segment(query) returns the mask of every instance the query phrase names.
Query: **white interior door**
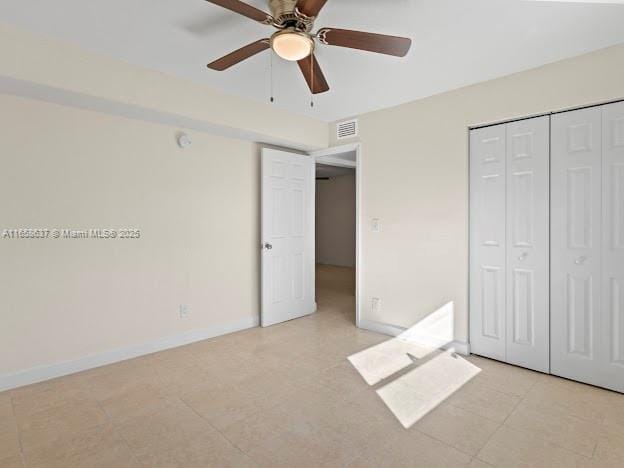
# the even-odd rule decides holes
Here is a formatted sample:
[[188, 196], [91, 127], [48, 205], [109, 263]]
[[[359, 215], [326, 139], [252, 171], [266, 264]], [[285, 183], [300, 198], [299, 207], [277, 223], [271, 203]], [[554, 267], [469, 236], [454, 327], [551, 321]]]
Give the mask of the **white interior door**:
[[554, 115], [552, 119], [551, 206], [551, 370], [553, 374], [599, 385], [602, 381], [601, 342], [603, 338], [601, 314], [601, 288], [602, 238], [601, 234], [602, 202], [602, 134], [601, 130], [602, 110], [598, 107]]
[[503, 361], [506, 359], [506, 129], [504, 124], [471, 131], [470, 156], [470, 243], [470, 338], [471, 348], [474, 353]]
[[602, 273], [602, 308], [603, 316], [601, 333], [601, 359], [603, 363], [603, 385], [624, 393], [624, 103], [620, 102], [602, 107], [603, 151], [603, 205], [602, 246], [603, 250]]
[[262, 249], [261, 262], [262, 266], [261, 291], [261, 325], [265, 327], [310, 314], [315, 311], [314, 284], [315, 280], [314, 217], [315, 164], [312, 157], [277, 150], [262, 148], [262, 180], [261, 223]]
[[539, 117], [506, 124], [507, 158], [507, 288], [506, 307], [507, 317], [506, 362], [544, 372], [549, 372], [549, 253], [549, 117]]

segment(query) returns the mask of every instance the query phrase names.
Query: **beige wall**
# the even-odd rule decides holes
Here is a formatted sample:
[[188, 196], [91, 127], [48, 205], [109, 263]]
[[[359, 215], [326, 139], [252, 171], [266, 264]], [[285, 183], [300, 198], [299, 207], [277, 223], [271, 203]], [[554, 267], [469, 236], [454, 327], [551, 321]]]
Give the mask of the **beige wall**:
[[355, 267], [355, 244], [356, 228], [355, 224], [356, 212], [356, 190], [355, 175], [344, 175], [326, 180], [318, 180], [316, 184], [316, 263], [350, 267]]
[[[455, 337], [464, 342], [468, 337], [468, 126], [605, 101], [624, 98], [624, 46], [618, 46], [583, 56], [388, 109], [360, 116], [359, 125], [362, 148], [363, 259], [362, 318], [405, 327], [411, 326], [449, 300], [456, 302]], [[374, 316], [370, 310], [371, 297], [381, 298], [382, 309]], [[381, 218], [382, 231], [374, 234], [369, 227], [371, 218]]]
[[[166, 113], [174, 119], [191, 119], [230, 135], [240, 135], [258, 142], [278, 144], [301, 149], [315, 149], [327, 147], [329, 138], [326, 123], [300, 115], [294, 115], [269, 104], [249, 100], [158, 72], [135, 66], [125, 62], [85, 51], [78, 47], [35, 35], [25, 31], [0, 24], [0, 93], [5, 92], [2, 87], [44, 97], [58, 94], [57, 89], [78, 94], [65, 99], [79, 106], [84, 104], [82, 97], [102, 99], [109, 108], [116, 103], [127, 106], [135, 106], [142, 110]], [[33, 87], [33, 83], [44, 88]]]
[[[0, 228], [137, 228], [142, 231], [140, 240], [59, 239], [55, 240], [0, 239], [0, 295], [2, 299], [0, 335], [0, 376], [37, 366], [58, 363], [197, 330], [216, 330], [239, 325], [251, 326], [258, 318], [259, 152], [255, 144], [193, 132], [193, 147], [182, 151], [176, 144], [177, 129], [25, 99], [0, 95]], [[179, 305], [189, 305], [189, 318], [179, 319]]]

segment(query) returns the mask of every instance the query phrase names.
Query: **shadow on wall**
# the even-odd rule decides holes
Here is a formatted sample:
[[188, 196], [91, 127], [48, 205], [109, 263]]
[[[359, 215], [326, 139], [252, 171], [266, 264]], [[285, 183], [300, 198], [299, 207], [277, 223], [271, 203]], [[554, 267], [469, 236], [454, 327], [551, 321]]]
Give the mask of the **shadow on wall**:
[[405, 428], [410, 427], [459, 389], [480, 372], [479, 368], [456, 354], [454, 349], [440, 350], [454, 340], [454, 303], [450, 302], [396, 337], [355, 354], [347, 358], [369, 385], [377, 386], [376, 392]]

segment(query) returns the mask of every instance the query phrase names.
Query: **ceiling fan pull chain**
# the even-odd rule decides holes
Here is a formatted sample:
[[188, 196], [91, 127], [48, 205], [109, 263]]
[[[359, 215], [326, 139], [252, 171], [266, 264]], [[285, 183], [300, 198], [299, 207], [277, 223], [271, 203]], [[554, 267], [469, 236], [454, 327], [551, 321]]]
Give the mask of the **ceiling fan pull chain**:
[[274, 101], [274, 95], [273, 76], [273, 52], [274, 51], [270, 50], [270, 102], [273, 103]]
[[314, 106], [314, 55], [310, 53], [311, 69], [310, 67], [311, 73], [311, 100], [310, 104], [312, 109]]

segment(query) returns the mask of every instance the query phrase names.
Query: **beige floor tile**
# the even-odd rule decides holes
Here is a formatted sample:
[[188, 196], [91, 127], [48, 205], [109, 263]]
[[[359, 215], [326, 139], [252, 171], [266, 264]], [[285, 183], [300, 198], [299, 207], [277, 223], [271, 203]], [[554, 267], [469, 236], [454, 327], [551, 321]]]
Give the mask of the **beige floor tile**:
[[354, 333], [346, 334], [340, 337], [324, 340], [323, 349], [328, 349], [344, 358], [346, 358], [351, 355], [377, 345], [382, 342], [387, 341], [389, 337], [387, 336], [359, 329], [354, 329], [352, 324], [350, 324], [348, 330]]
[[500, 425], [499, 424], [473, 413], [446, 404], [442, 404], [423, 418], [413, 426], [412, 430], [418, 430], [439, 440], [469, 455], [475, 456]]
[[[279, 443], [279, 437], [274, 436], [288, 430], [288, 420], [282, 416], [282, 413], [275, 408], [258, 412], [242, 421], [229, 425], [223, 432], [224, 436], [244, 452], [249, 453], [266, 444], [271, 443], [275, 444]], [[275, 437], [278, 441], [272, 441]]]
[[41, 446], [31, 450], [25, 450], [24, 455], [27, 466], [31, 467], [56, 467], [60, 468], [73, 467], [109, 467], [113, 468], [137, 466], [132, 457], [126, 444], [120, 436], [115, 433], [112, 425], [104, 425], [79, 432], [74, 436], [66, 439], [61, 443], [54, 443]]
[[141, 465], [155, 467], [181, 467], [188, 468], [197, 467], [234, 468], [255, 467], [256, 465], [251, 459], [228, 441], [216, 431], [210, 430], [205, 432], [200, 432], [188, 441], [181, 443], [175, 447], [159, 448], [144, 454], [141, 459]]
[[441, 468], [464, 467], [469, 465], [471, 457], [441, 442], [421, 433], [410, 431], [405, 433], [374, 451], [363, 456], [358, 456], [349, 466], [350, 468], [405, 467], [413, 467], [418, 466], [434, 468]]
[[[18, 436], [18, 428], [16, 419], [14, 415], [10, 394], [7, 392], [0, 395], [0, 459], [3, 459], [8, 466], [10, 458], [13, 465], [20, 457], [21, 449]], [[1, 462], [0, 466], [4, 466]]]
[[259, 414], [227, 429], [224, 434], [261, 466], [290, 466], [302, 464], [343, 466], [356, 456], [357, 451], [389, 436], [389, 428], [399, 426], [385, 414], [383, 419], [372, 417], [370, 413], [357, 403], [348, 401], [335, 392], [320, 386], [312, 386], [306, 391], [302, 391], [278, 407]]
[[116, 364], [111, 368], [107, 366], [91, 371], [84, 377], [85, 387], [91, 395], [99, 401], [104, 401], [118, 396], [149, 383], [157, 384], [158, 378], [155, 368], [145, 365], [137, 365], [135, 361], [126, 361], [121, 363]]
[[196, 387], [212, 385], [216, 388], [222, 385], [221, 379], [212, 374], [200, 365], [196, 365], [174, 368], [156, 368], [161, 387], [166, 393], [174, 395], [179, 395], [190, 391]]
[[614, 468], [618, 467], [619, 468], [624, 467], [624, 432], [606, 434], [599, 439], [596, 449], [594, 453], [592, 462], [593, 466], [601, 466], [607, 468], [613, 467]]
[[482, 370], [475, 378], [474, 381], [499, 391], [520, 397], [524, 397], [533, 386], [535, 385], [542, 374], [518, 367], [513, 366], [477, 356], [473, 355], [466, 358]]
[[[211, 354], [210, 354], [198, 359], [198, 364], [200, 376], [197, 380], [202, 380], [195, 383], [204, 387], [210, 386], [215, 389], [235, 385], [247, 379], [261, 375], [269, 370], [273, 369], [269, 362], [257, 360], [253, 360], [250, 356], [243, 354], [231, 354], [227, 357]], [[186, 385], [184, 393], [194, 389], [192, 386]], [[192, 383], [193, 377], [189, 375], [188, 380]]]
[[624, 434], [624, 395], [611, 392], [610, 394], [609, 409], [605, 416], [603, 423], [604, 427], [609, 433], [620, 434]]
[[353, 449], [348, 440], [336, 437], [334, 433], [318, 426], [303, 423], [299, 426], [292, 428], [278, 437], [274, 436], [268, 437], [265, 443], [250, 450], [248, 454], [259, 466], [266, 467], [278, 466], [283, 467], [304, 466], [314, 467], [325, 466], [340, 467], [344, 466], [353, 459], [354, 455]]
[[357, 394], [344, 405], [340, 405], [340, 410], [335, 412], [335, 416], [340, 423], [338, 428], [345, 438], [350, 439], [354, 453], [365, 456], [374, 454], [384, 444], [408, 432], [390, 412], [388, 412], [383, 402], [376, 393], [367, 390]]
[[508, 393], [504, 393], [476, 382], [472, 381], [467, 383], [460, 389], [447, 399], [447, 403], [451, 405], [487, 418], [495, 422], [502, 423], [512, 412], [522, 399]]
[[11, 393], [15, 415], [20, 419], [26, 418], [35, 413], [71, 404], [77, 404], [92, 401], [93, 398], [85, 387], [83, 377], [79, 375], [71, 375], [19, 388], [11, 391]]
[[354, 395], [368, 389], [373, 389], [364, 380], [352, 364], [345, 359], [342, 363], [321, 372], [318, 376], [314, 377], [315, 381], [322, 385], [326, 386], [339, 393], [346, 395]]
[[172, 449], [187, 442], [199, 434], [204, 432], [217, 431], [210, 426], [211, 425], [179, 399], [173, 399], [157, 412], [133, 418], [118, 426], [117, 430], [126, 441], [133, 455], [140, 462], [151, 453], [155, 451]]
[[4, 457], [4, 453], [0, 452], [0, 467], [5, 468], [20, 468], [24, 466], [21, 456], [17, 455], [9, 456]]
[[0, 392], [0, 421], [6, 418], [13, 417], [14, 414], [11, 396], [11, 392], [8, 391], [4, 392]]
[[124, 387], [121, 392], [116, 392], [104, 399], [100, 401], [100, 405], [112, 422], [119, 425], [131, 418], [141, 415], [148, 415], [156, 411], [166, 404], [171, 395], [160, 386], [153, 383], [147, 382], [145, 383], [137, 383], [130, 387]]
[[473, 458], [473, 459], [469, 465], [470, 468], [491, 468], [494, 466], [481, 460], [477, 458]]
[[529, 432], [540, 437], [544, 440], [591, 458], [602, 430], [600, 425], [580, 419], [556, 407], [541, 405], [536, 405], [522, 401], [505, 422], [508, 427]]
[[290, 396], [299, 391], [299, 387], [297, 387], [277, 373], [267, 373], [241, 381], [236, 385], [215, 389], [199, 387], [191, 392], [181, 395], [182, 400], [219, 430], [225, 430], [231, 425], [243, 420], [260, 411], [274, 407]]
[[24, 419], [18, 419], [18, 425], [20, 432], [20, 440], [24, 451], [31, 451], [40, 446], [48, 445], [71, 437], [78, 433], [107, 423], [107, 416], [96, 402], [90, 401], [76, 404], [72, 403], [66, 405], [37, 412]]
[[[7, 428], [0, 433], [0, 458], [20, 458], [21, 449], [18, 436], [18, 433], [16, 429]], [[0, 425], [4, 425], [1, 422]]]
[[503, 425], [497, 431], [478, 454], [478, 458], [496, 467], [526, 467], [562, 468], [583, 467], [588, 463], [589, 459], [543, 440], [540, 436], [525, 432], [512, 429]]
[[296, 383], [305, 380], [314, 379], [318, 379], [323, 372], [341, 363], [342, 359], [340, 357], [333, 355], [330, 357], [324, 356], [300, 355], [295, 358], [291, 357], [277, 358], [271, 362], [272, 368], [279, 371], [284, 378]]
[[526, 401], [533, 404], [549, 406], [591, 422], [601, 423], [609, 413], [613, 411], [614, 392], [553, 376], [542, 375], [536, 384], [526, 395]]

